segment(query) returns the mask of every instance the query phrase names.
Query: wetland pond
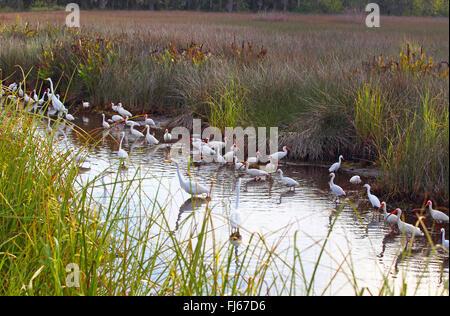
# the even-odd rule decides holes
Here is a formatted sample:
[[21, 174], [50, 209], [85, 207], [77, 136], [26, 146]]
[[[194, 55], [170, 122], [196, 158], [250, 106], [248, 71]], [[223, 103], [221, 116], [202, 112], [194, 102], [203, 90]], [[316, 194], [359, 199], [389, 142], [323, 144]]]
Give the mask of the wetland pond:
[[[272, 295], [296, 293], [301, 296], [305, 291], [305, 282], [309, 282], [319, 262], [310, 295], [358, 295], [363, 288], [365, 294], [378, 295], [385, 282], [398, 294], [407, 283], [406, 295], [448, 295], [448, 253], [439, 247], [434, 253], [426, 238], [417, 238], [410, 255], [403, 256], [404, 241], [400, 234], [391, 234], [389, 227], [385, 226], [382, 214], [369, 204], [365, 190], [362, 186], [368, 179], [363, 177], [363, 183], [359, 185], [350, 184], [349, 179], [354, 175], [338, 171], [335, 183], [342, 186], [352, 204], [347, 203], [337, 218], [337, 210], [341, 206], [336, 204], [328, 186], [329, 174], [326, 168], [315, 166], [296, 166], [282, 161], [280, 167], [286, 175], [298, 181], [301, 185], [293, 193], [281, 182], [278, 174], [273, 174], [269, 181], [256, 182], [243, 171], [235, 171], [233, 166], [221, 165], [214, 163], [195, 166], [193, 172], [200, 183], [209, 187], [214, 178], [211, 199], [208, 203], [213, 219], [214, 240], [206, 243], [230, 243], [230, 233], [229, 214], [235, 203], [237, 178], [241, 177], [240, 204], [242, 245], [235, 250], [239, 258], [239, 249], [252, 242], [252, 234], [263, 236], [266, 243], [272, 247], [276, 246], [278, 257], [273, 260], [287, 261], [270, 269], [265, 278], [279, 284], [267, 292]], [[130, 225], [144, 225], [149, 218], [149, 211], [159, 207], [164, 213], [164, 220], [178, 239], [189, 238], [189, 231], [202, 220], [207, 203], [203, 201], [193, 202], [190, 196], [180, 188], [176, 165], [167, 161], [168, 150], [165, 144], [150, 148], [142, 141], [134, 141], [127, 126], [123, 148], [130, 154], [127, 168], [119, 171], [117, 153], [122, 130], [111, 129], [88, 153], [88, 168], [81, 168], [80, 183], [87, 183], [97, 178], [93, 196], [101, 203], [108, 203], [118, 191], [123, 189], [122, 184], [138, 176], [140, 180], [128, 188], [128, 199], [121, 204], [123, 216], [130, 218]], [[98, 114], [80, 114], [74, 124], [88, 133], [101, 133], [102, 117]], [[276, 275], [290, 276], [292, 272], [284, 266], [296, 263], [298, 280], [288, 285], [276, 279]], [[83, 142], [78, 134], [67, 128], [66, 132], [69, 146], [79, 148]], [[302, 264], [292, 262], [294, 249], [298, 249]], [[436, 244], [440, 244], [440, 235], [435, 233], [431, 236]], [[182, 161], [182, 176], [187, 177], [186, 169], [187, 163]], [[162, 130], [154, 130], [158, 139], [162, 141]], [[403, 205], [390, 205], [388, 201], [390, 211]], [[294, 286], [296, 291], [290, 293], [286, 288]], [[327, 244], [321, 253], [322, 245], [327, 239]], [[327, 236], [334, 222], [328, 241]]]

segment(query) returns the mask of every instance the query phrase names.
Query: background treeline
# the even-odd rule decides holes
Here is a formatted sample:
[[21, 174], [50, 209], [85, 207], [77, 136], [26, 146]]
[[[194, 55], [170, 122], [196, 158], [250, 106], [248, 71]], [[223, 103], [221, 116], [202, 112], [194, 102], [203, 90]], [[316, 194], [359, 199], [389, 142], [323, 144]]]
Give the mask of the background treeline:
[[[249, 11], [255, 12], [262, 11], [282, 11], [312, 13], [344, 13], [348, 12], [361, 11], [371, 1], [365, 0], [80, 0], [76, 1], [72, 0], [0, 0], [0, 10], [35, 10], [56, 9], [64, 7], [68, 3], [74, 2], [79, 4], [82, 9], [139, 10], [192, 10], [215, 11], [238, 11], [242, 12]], [[379, 3], [383, 14], [388, 15], [442, 16], [449, 16], [449, 0], [378, 0], [373, 2]]]

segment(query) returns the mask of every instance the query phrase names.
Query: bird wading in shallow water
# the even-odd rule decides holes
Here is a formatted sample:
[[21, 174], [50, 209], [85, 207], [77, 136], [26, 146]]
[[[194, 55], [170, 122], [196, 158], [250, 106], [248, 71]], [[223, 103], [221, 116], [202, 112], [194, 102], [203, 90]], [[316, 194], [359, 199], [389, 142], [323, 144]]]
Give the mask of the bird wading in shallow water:
[[381, 206], [381, 203], [379, 199], [374, 195], [370, 193], [371, 188], [369, 184], [365, 184], [364, 187], [367, 188], [367, 193], [369, 200], [371, 204], [374, 208], [378, 208], [378, 210]]
[[419, 228], [412, 225], [404, 222], [401, 219], [402, 211], [401, 209], [397, 209], [392, 213], [390, 214], [395, 215], [397, 215], [397, 226], [399, 230], [406, 238], [407, 244], [405, 245], [408, 245], [410, 239], [416, 237], [422, 237], [425, 235], [424, 234]]
[[426, 206], [428, 209], [428, 211], [433, 219], [438, 225], [439, 226], [438, 229], [441, 228], [443, 228], [443, 224], [448, 224], [449, 222], [449, 216], [440, 211], [434, 210], [432, 201], [428, 201], [426, 205]]
[[299, 183], [293, 179], [288, 177], [284, 177], [283, 175], [283, 171], [280, 169], [279, 169], [276, 171], [280, 174], [280, 178], [283, 183], [291, 189], [289, 190], [291, 190], [295, 191], [295, 187], [299, 186]]
[[344, 158], [341, 154], [339, 157], [339, 162], [338, 162], [334, 164], [329, 168], [329, 172], [332, 173], [334, 173], [338, 171], [341, 166], [342, 161]]

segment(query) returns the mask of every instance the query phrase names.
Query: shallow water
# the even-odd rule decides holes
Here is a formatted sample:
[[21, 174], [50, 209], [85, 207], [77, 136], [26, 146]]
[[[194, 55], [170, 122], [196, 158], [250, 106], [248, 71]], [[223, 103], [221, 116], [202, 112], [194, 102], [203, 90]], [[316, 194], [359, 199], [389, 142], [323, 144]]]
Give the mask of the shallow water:
[[[268, 244], [278, 244], [277, 252], [287, 261], [292, 261], [293, 253], [294, 234], [297, 233], [296, 246], [300, 251], [305, 275], [310, 278], [314, 270], [323, 243], [335, 218], [338, 207], [330, 193], [328, 170], [320, 167], [300, 167], [282, 164], [281, 168], [287, 176], [296, 179], [301, 185], [295, 192], [289, 192], [276, 173], [268, 182], [256, 182], [243, 172], [235, 171], [233, 167], [214, 164], [196, 166], [194, 172], [200, 183], [209, 187], [212, 179], [215, 179], [210, 204], [214, 220], [215, 238], [224, 242], [230, 237], [229, 212], [235, 202], [235, 187], [239, 176], [243, 179], [240, 195], [240, 208], [243, 220], [241, 233], [244, 245], [254, 233], [264, 235]], [[315, 279], [312, 295], [354, 295], [356, 290], [377, 295], [386, 280], [399, 295], [405, 280], [408, 285], [407, 294], [434, 295], [443, 293], [448, 277], [448, 253], [442, 250], [432, 255], [426, 238], [417, 239], [413, 247], [413, 256], [402, 257], [402, 236], [390, 234], [390, 228], [384, 226], [382, 214], [370, 207], [362, 185], [351, 185], [348, 180], [354, 175], [338, 172], [335, 183], [343, 187], [356, 209], [357, 213], [347, 204], [335, 224], [322, 257]], [[192, 213], [192, 202], [189, 195], [180, 189], [175, 165], [167, 162], [167, 151], [164, 145], [150, 148], [141, 142], [135, 142], [126, 127], [124, 149], [131, 155], [127, 170], [118, 174], [116, 154], [119, 146], [120, 131], [113, 130], [97, 145], [92, 147], [88, 155], [87, 169], [82, 172], [80, 178], [84, 183], [109, 170], [104, 179], [107, 187], [99, 186], [96, 194], [100, 203], [109, 197], [114, 179], [132, 179], [137, 174], [144, 179], [134, 190], [141, 192], [139, 203], [131, 197], [124, 207], [124, 214], [137, 218], [156, 205], [163, 208], [170, 225], [180, 238], [186, 235], [192, 221], [201, 221], [205, 203]], [[89, 133], [101, 132], [101, 115], [90, 115], [78, 118], [75, 125]], [[83, 143], [78, 134], [68, 131], [69, 142], [76, 148]], [[300, 278], [296, 283], [296, 294], [304, 293], [304, 282]], [[162, 139], [162, 131], [157, 131], [157, 139]], [[434, 241], [439, 243], [439, 236], [434, 234]]]

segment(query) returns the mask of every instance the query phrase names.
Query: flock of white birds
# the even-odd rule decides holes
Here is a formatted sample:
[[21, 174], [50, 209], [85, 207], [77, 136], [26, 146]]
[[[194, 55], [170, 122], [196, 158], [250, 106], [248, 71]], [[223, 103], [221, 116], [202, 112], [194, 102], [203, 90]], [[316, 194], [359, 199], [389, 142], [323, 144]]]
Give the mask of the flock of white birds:
[[[229, 145], [229, 139], [225, 137], [224, 141], [218, 140], [201, 139], [195, 138], [191, 139], [192, 148], [199, 152], [201, 157], [208, 156], [216, 163], [223, 164], [233, 164], [236, 170], [243, 171], [258, 182], [268, 179], [273, 173], [279, 173], [281, 181], [291, 190], [295, 191], [296, 187], [300, 186], [299, 182], [292, 178], [284, 176], [284, 172], [279, 167], [279, 161], [286, 157], [291, 149], [285, 145], [282, 151], [271, 154], [267, 157], [269, 162], [264, 166], [259, 166], [263, 156], [259, 151], [255, 157], [248, 157], [245, 162], [240, 162], [236, 156], [240, 150], [236, 143], [232, 144], [230, 151], [222, 155], [223, 150]], [[33, 90], [33, 96], [30, 96], [22, 90], [22, 84], [13, 83], [7, 87], [11, 93], [6, 97], [14, 102], [16, 98], [23, 103], [30, 112], [38, 112], [42, 114], [46, 111], [48, 116], [54, 116], [63, 117], [70, 122], [75, 120], [61, 100], [59, 95], [55, 93], [52, 80], [47, 78], [50, 84], [50, 88], [45, 90], [41, 98]], [[106, 115], [102, 113], [102, 127], [108, 130], [119, 126], [123, 124], [136, 139], [143, 139], [151, 146], [159, 145], [160, 141], [150, 133], [151, 128], [156, 128], [155, 122], [145, 114], [143, 121], [132, 121], [133, 114], [124, 108], [121, 103], [115, 104], [111, 102], [110, 107], [116, 114], [112, 115], [110, 119], [106, 120]], [[368, 183], [362, 186], [367, 189], [367, 194], [370, 204], [383, 212], [385, 223], [393, 229], [397, 226], [398, 230], [405, 236], [408, 243], [411, 238], [425, 236], [420, 228], [402, 221], [402, 210], [398, 208], [391, 213], [387, 212], [386, 202], [380, 202], [377, 196], [371, 193], [371, 187]], [[196, 181], [186, 180], [181, 173], [179, 163], [172, 159], [176, 166], [180, 185], [184, 191], [193, 196], [210, 195], [212, 190], [200, 184]], [[441, 229], [442, 239], [442, 246], [448, 249], [450, 243], [445, 238], [445, 230], [442, 225], [449, 223], [449, 217], [442, 212], [433, 209], [432, 202], [428, 201], [426, 205], [428, 213]], [[337, 202], [340, 197], [346, 197], [346, 192], [339, 186], [333, 182], [344, 158], [341, 154], [338, 162], [334, 163], [329, 169], [330, 176], [329, 187]], [[241, 184], [240, 177], [237, 184], [236, 205], [230, 216], [230, 223], [233, 230], [238, 233], [240, 224], [239, 201], [239, 192]], [[122, 147], [126, 131], [122, 131], [117, 157], [122, 163], [128, 159], [129, 155]], [[171, 144], [173, 138], [166, 128], [163, 139], [165, 143]], [[350, 180], [351, 184], [357, 185], [362, 183], [360, 176], [355, 175]], [[86, 160], [81, 155], [72, 157], [78, 163]], [[82, 107], [85, 112], [90, 106], [89, 102], [83, 102]], [[0, 99], [2, 103], [5, 90], [1, 86], [0, 93]], [[137, 129], [145, 125], [145, 134]], [[67, 138], [63, 132], [67, 147]], [[255, 164], [257, 168], [249, 168]], [[49, 120], [48, 128], [51, 129]]]

